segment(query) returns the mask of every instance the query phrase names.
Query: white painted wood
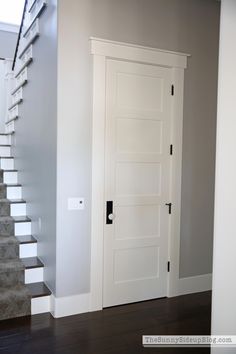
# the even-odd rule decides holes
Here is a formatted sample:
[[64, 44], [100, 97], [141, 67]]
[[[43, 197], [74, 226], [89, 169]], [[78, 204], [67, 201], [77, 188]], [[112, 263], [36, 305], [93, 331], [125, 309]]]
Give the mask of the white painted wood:
[[11, 155], [11, 147], [5, 146], [0, 146], [0, 157], [10, 157]]
[[177, 290], [175, 296], [189, 294], [206, 291], [208, 291], [212, 289], [212, 274], [204, 274], [197, 276], [184, 278], [180, 278], [178, 284]]
[[43, 278], [44, 268], [42, 267], [38, 268], [26, 269], [25, 272], [25, 284], [29, 284], [33, 283], [42, 282], [43, 280]]
[[18, 118], [19, 116], [19, 108], [17, 104], [16, 106], [15, 106], [11, 109], [8, 111], [8, 121], [5, 123], [9, 123], [8, 122]]
[[9, 122], [11, 123], [6, 123], [5, 128], [6, 133], [14, 133], [15, 131], [14, 121]]
[[172, 140], [174, 148], [173, 157], [171, 167], [171, 194], [170, 198], [173, 204], [170, 229], [169, 242], [169, 252], [170, 268], [168, 286], [168, 297], [174, 296], [178, 295], [179, 283], [180, 236], [181, 203], [181, 193], [182, 171], [182, 141], [183, 119], [183, 108], [184, 86], [184, 70], [180, 68], [174, 68], [172, 71], [172, 80], [175, 86], [175, 94], [172, 101]]
[[31, 299], [31, 314], [33, 315], [50, 312], [51, 310], [51, 296], [42, 296], [44, 297], [40, 297]]
[[77, 314], [84, 313], [89, 311], [90, 295], [91, 294], [86, 293], [84, 294], [74, 295], [66, 297], [56, 297], [52, 294], [51, 303], [51, 313], [54, 318], [59, 318]]
[[33, 5], [29, 7], [29, 12], [28, 10], [29, 15], [27, 19], [28, 21], [27, 29], [25, 31], [23, 35], [23, 37], [27, 37], [28, 33], [31, 29], [35, 22], [37, 18], [39, 18], [43, 11], [46, 7], [47, 3], [45, 0], [36, 0], [33, 4]]
[[5, 60], [4, 59], [5, 75], [4, 85], [5, 87], [5, 98], [4, 96], [2, 97], [3, 103], [3, 107], [5, 111], [4, 114], [4, 119], [6, 123], [8, 119], [8, 107], [11, 105], [12, 99], [11, 95], [12, 89], [14, 85], [14, 74], [12, 71], [12, 60], [7, 60], [9, 59]]
[[3, 175], [3, 183], [9, 184], [7, 183], [13, 184], [17, 183], [17, 172], [4, 172]]
[[37, 243], [30, 243], [28, 244], [20, 244], [19, 250], [19, 254], [20, 258], [26, 258], [33, 257], [37, 257]]
[[11, 216], [26, 216], [26, 203], [13, 203], [12, 205], [11, 203], [10, 210]]
[[22, 48], [19, 55], [19, 59], [22, 59], [24, 55], [28, 49], [34, 42], [39, 35], [40, 34], [39, 27], [39, 21], [37, 18], [36, 20], [30, 28], [30, 29], [25, 36], [21, 41], [22, 43], [21, 48]]
[[0, 145], [10, 145], [11, 143], [11, 139], [10, 141], [11, 137], [12, 136], [4, 135], [0, 135]]
[[[91, 245], [91, 287], [90, 308], [92, 311], [102, 309], [103, 267], [103, 243], [104, 211], [104, 191], [103, 187], [104, 175], [104, 160], [105, 150], [104, 146], [105, 136], [105, 97], [106, 88], [105, 81], [105, 70], [107, 59], [111, 56], [115, 58], [128, 60], [156, 64], [172, 68], [173, 76], [173, 85], [180, 87], [180, 93], [177, 97], [172, 106], [172, 119], [176, 119], [176, 123], [173, 128], [172, 138], [182, 146], [182, 130], [180, 134], [182, 118], [181, 114], [183, 101], [183, 81], [181, 75], [183, 75], [183, 70], [178, 71], [178, 66], [185, 67], [186, 61], [182, 61], [183, 57], [176, 60], [178, 53], [164, 52], [168, 54], [168, 61], [165, 56], [154, 54], [154, 52], [160, 52], [152, 48], [146, 52], [147, 48], [125, 44], [120, 49], [120, 43], [117, 44], [117, 49], [113, 50], [116, 43], [112, 41], [112, 53], [110, 50], [110, 43], [106, 44], [107, 41], [104, 41], [103, 51], [98, 47], [92, 44], [97, 44], [97, 40], [91, 39], [91, 49], [93, 56], [93, 73], [94, 77], [93, 84], [93, 128], [92, 171], [92, 196]], [[172, 187], [172, 196], [176, 197], [177, 205], [180, 191], [175, 193], [174, 188], [182, 188], [179, 182], [181, 174], [181, 160], [178, 152], [177, 157], [175, 162], [175, 152], [172, 157], [176, 171], [177, 180]], [[170, 255], [177, 260], [179, 259], [179, 248], [175, 249], [170, 245]], [[174, 233], [179, 241], [179, 228], [174, 232], [170, 217], [171, 234], [170, 239], [172, 240]], [[174, 225], [179, 225], [178, 214], [176, 212], [174, 220]], [[175, 131], [177, 126], [180, 121], [180, 127]], [[170, 276], [169, 282], [173, 281], [173, 277]], [[136, 49], [130, 51], [129, 46]], [[172, 173], [172, 182], [175, 175]], [[129, 50], [128, 54], [125, 54], [126, 50]], [[173, 54], [173, 59], [169, 58]], [[181, 78], [180, 82], [178, 83], [179, 78]], [[177, 284], [177, 280], [173, 287]]]
[[105, 147], [105, 116], [106, 84], [105, 80], [106, 74], [106, 60], [104, 56], [93, 56], [93, 117], [92, 144], [93, 148], [92, 157], [92, 188], [91, 233], [91, 275], [90, 286], [91, 290], [90, 305], [91, 311], [101, 310], [103, 306], [102, 302], [103, 286], [103, 244], [104, 222], [104, 185]]
[[[236, 191], [235, 187], [236, 173], [235, 157], [236, 143], [235, 134], [236, 128], [235, 111], [236, 95], [235, 84], [236, 68], [235, 64], [236, 60], [236, 47], [234, 43], [236, 35], [236, 2], [233, 0], [221, 0], [221, 12], [220, 35], [219, 58], [218, 93], [217, 119], [216, 156], [216, 178], [215, 187], [214, 230], [213, 267], [212, 319], [212, 335], [219, 335], [225, 334], [230, 335], [235, 335], [236, 321], [236, 309], [235, 305], [236, 291], [235, 273], [236, 265], [236, 259], [235, 255], [236, 241], [235, 235], [236, 225], [235, 209]], [[224, 348], [220, 349], [216, 348], [212, 348], [212, 354], [227, 354], [234, 353], [235, 349]]]
[[14, 169], [14, 158], [9, 159], [8, 157], [8, 159], [4, 158], [0, 158], [0, 165], [1, 169], [5, 170], [3, 169], [9, 170]]
[[22, 197], [22, 187], [9, 187], [8, 185], [7, 190], [7, 198], [10, 199], [21, 199]]
[[111, 58], [117, 59], [128, 60], [145, 63], [152, 64], [169, 67], [174, 67], [187, 68], [187, 57], [191, 55], [185, 53], [175, 52], [148, 47], [141, 46], [128, 43], [111, 41], [92, 37], [90, 40], [91, 42], [91, 53], [95, 55], [99, 55]]
[[14, 88], [12, 92], [13, 95], [18, 89], [22, 87], [27, 83], [28, 77], [27, 66], [17, 77], [16, 79], [15, 77], [15, 83]]
[[106, 137], [105, 168], [105, 202], [112, 199], [115, 218], [112, 225], [105, 225], [104, 234], [104, 280], [103, 303], [104, 307], [162, 297], [167, 295], [167, 273], [169, 221], [168, 207], [164, 204], [169, 202], [170, 194], [170, 168], [171, 158], [170, 154], [171, 134], [171, 69], [150, 65], [111, 60], [107, 60], [106, 79]]
[[30, 235], [31, 235], [31, 222], [23, 222], [19, 223], [15, 223], [15, 236]]
[[26, 51], [24, 53], [18, 62], [19, 63], [17, 68], [15, 70], [15, 78], [17, 79], [22, 73], [26, 67], [30, 64], [33, 59], [33, 47], [31, 44]]
[[13, 95], [12, 93], [12, 105], [16, 105], [15, 104], [20, 102], [23, 98], [23, 90], [21, 86]]
[[30, 13], [33, 7], [37, 1], [38, 0], [28, 0], [27, 7], [27, 11]]

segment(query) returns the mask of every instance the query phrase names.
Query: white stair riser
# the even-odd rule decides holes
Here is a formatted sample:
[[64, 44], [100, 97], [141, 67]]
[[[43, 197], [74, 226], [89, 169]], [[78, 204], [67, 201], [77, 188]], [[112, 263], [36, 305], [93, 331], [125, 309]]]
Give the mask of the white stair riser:
[[22, 187], [7, 187], [7, 198], [10, 199], [21, 199], [22, 197]]
[[26, 216], [26, 203], [17, 203], [15, 204], [11, 204], [10, 210], [11, 214], [11, 216]]
[[11, 148], [9, 147], [4, 146], [0, 146], [0, 157], [3, 156], [11, 156]]
[[7, 124], [6, 123], [5, 129], [6, 127], [6, 133], [11, 133], [15, 132], [15, 130], [14, 121], [11, 122]]
[[22, 38], [19, 50], [19, 59], [23, 60], [21, 61], [24, 62], [25, 62], [25, 54], [29, 48], [33, 43], [39, 35], [39, 23], [38, 18], [31, 27], [27, 34], [24, 38]]
[[17, 236], [26, 235], [30, 235], [31, 233], [31, 222], [22, 222], [18, 223], [15, 223], [15, 235]]
[[0, 161], [1, 169], [4, 169], [9, 170], [14, 169], [14, 161], [13, 157], [12, 159], [4, 159], [3, 157]]
[[0, 145], [9, 145], [11, 143], [10, 138], [10, 136], [8, 136], [0, 135]]
[[28, 269], [25, 270], [25, 284], [29, 284], [33, 283], [42, 282], [43, 280], [43, 278], [44, 268], [42, 267], [38, 268]]
[[32, 243], [28, 244], [21, 244], [19, 249], [20, 253], [19, 251], [20, 258], [37, 257], [37, 243]]
[[4, 172], [3, 177], [3, 182], [7, 184], [9, 184], [7, 183], [13, 184], [17, 183], [17, 172]]
[[51, 296], [42, 296], [44, 297], [40, 297], [31, 299], [31, 313], [32, 315], [44, 313], [52, 311], [51, 310]]
[[23, 90], [24, 89], [20, 88], [13, 94], [12, 95], [12, 105], [18, 102], [23, 99]]

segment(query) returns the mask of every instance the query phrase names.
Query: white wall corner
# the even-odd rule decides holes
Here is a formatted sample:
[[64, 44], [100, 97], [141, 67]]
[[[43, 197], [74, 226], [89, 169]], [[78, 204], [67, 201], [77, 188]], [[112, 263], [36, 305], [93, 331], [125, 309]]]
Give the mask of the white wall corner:
[[176, 292], [171, 294], [171, 296], [176, 296], [194, 293], [208, 291], [212, 289], [212, 275], [210, 272], [209, 274], [205, 274], [197, 276], [182, 278], [178, 279], [177, 285]]
[[51, 313], [54, 318], [59, 318], [78, 314], [85, 313], [90, 311], [90, 293], [85, 293], [87, 294], [71, 295], [73, 296], [63, 297], [55, 297], [53, 294], [51, 297]]

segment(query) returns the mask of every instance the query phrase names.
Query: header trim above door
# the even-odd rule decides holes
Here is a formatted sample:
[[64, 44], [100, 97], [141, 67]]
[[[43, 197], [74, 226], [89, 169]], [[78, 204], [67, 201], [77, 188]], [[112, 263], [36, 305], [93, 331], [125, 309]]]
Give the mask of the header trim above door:
[[91, 44], [91, 54], [104, 56], [110, 58], [129, 60], [138, 62], [151, 64], [174, 68], [187, 68], [187, 58], [190, 54], [159, 49], [120, 42], [116, 42], [92, 37], [90, 38]]

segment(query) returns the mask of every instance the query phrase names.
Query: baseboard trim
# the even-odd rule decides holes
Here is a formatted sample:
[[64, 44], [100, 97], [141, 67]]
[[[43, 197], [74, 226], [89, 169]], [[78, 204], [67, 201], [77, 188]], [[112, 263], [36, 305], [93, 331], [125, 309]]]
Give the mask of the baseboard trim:
[[[53, 294], [51, 297], [51, 313], [54, 318], [59, 318], [79, 314], [89, 312], [91, 311], [90, 304], [90, 292], [85, 294], [81, 294], [64, 297], [55, 297]], [[195, 277], [180, 278], [177, 283], [177, 288], [172, 296], [176, 296], [194, 293], [200, 292], [207, 291], [212, 289], [212, 274], [203, 274], [205, 275], [193, 276]]]
[[178, 282], [177, 296], [178, 295], [190, 294], [193, 293], [207, 291], [212, 289], [212, 275], [210, 272], [209, 274], [205, 274], [197, 276], [192, 277], [180, 278]]
[[90, 300], [90, 295], [91, 294], [87, 293], [86, 294], [82, 294], [65, 297], [55, 297], [53, 294], [51, 297], [51, 313], [54, 318], [58, 318], [79, 314], [89, 312]]

